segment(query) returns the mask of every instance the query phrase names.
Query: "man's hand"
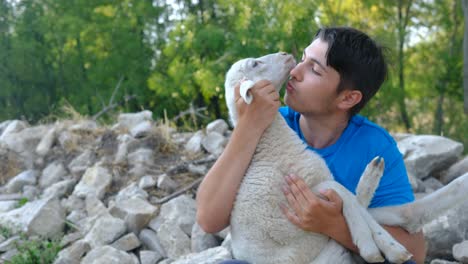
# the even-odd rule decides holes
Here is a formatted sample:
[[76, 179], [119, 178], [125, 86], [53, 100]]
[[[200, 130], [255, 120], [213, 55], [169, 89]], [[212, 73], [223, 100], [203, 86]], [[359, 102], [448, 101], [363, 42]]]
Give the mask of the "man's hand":
[[285, 177], [286, 181], [286, 185], [283, 186], [283, 191], [288, 201], [289, 207], [283, 204], [280, 205], [282, 211], [289, 220], [293, 224], [306, 231], [323, 234], [332, 237], [336, 230], [334, 229], [342, 225], [344, 219], [342, 212], [343, 202], [341, 198], [335, 191], [331, 189], [320, 191], [320, 194], [314, 194], [310, 189], [303, 179], [295, 175], [289, 175]]
[[278, 109], [280, 105], [280, 99], [279, 94], [271, 83], [271, 82], [265, 80], [261, 80], [254, 85], [249, 91], [253, 97], [253, 102], [248, 106], [241, 97], [239, 92], [240, 88], [240, 84], [236, 85], [235, 90], [235, 100], [238, 117], [237, 122], [251, 125], [253, 129], [258, 129], [262, 133], [271, 124], [278, 112]]

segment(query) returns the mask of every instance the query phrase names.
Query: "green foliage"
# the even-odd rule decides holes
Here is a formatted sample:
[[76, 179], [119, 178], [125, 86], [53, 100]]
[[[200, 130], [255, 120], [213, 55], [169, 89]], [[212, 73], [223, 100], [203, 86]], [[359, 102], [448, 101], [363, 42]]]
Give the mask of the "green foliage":
[[0, 235], [7, 239], [11, 237], [12, 235], [12, 233], [10, 229], [6, 227], [2, 226], [0, 226]]
[[[388, 80], [362, 113], [393, 131], [442, 134], [468, 144], [466, 137], [467, 118], [462, 114], [462, 68], [463, 16], [460, 1], [443, 0], [439, 1], [416, 0], [403, 2], [403, 17], [399, 19], [399, 1], [385, 0], [380, 1], [362, 0], [267, 1], [247, 0], [234, 1], [220, 0], [193, 1], [187, 0], [176, 1], [177, 5], [164, 1], [99, 1], [22, 0], [13, 6], [12, 1], [0, 0], [0, 119], [24, 119], [34, 122], [69, 116], [63, 113], [63, 105], [74, 110], [72, 116], [92, 116], [108, 105], [114, 92], [113, 103], [123, 102], [114, 112], [149, 109], [161, 120], [165, 112], [171, 119], [190, 108], [208, 108], [197, 115], [185, 115], [174, 121], [185, 129], [196, 129], [214, 118], [228, 118], [224, 100], [224, 77], [229, 66], [239, 58], [260, 56], [271, 52], [286, 51], [299, 58], [321, 25], [344, 25], [356, 27], [368, 33], [388, 48], [390, 71]], [[407, 113], [411, 127], [407, 129], [402, 119], [403, 105]], [[135, 100], [123, 101], [125, 95], [137, 95]], [[113, 113], [102, 116], [101, 121], [109, 119]], [[404, 27], [406, 13], [409, 19]], [[115, 89], [122, 78], [121, 87]]]
[[19, 208], [25, 205], [29, 200], [26, 198], [24, 197], [20, 199], [18, 203], [18, 208]]
[[58, 254], [61, 249], [59, 241], [53, 240], [32, 240], [30, 241], [23, 241], [20, 243], [18, 243], [16, 247], [18, 251], [18, 254], [12, 257], [11, 261], [6, 261], [7, 264], [47, 264], [52, 263]]

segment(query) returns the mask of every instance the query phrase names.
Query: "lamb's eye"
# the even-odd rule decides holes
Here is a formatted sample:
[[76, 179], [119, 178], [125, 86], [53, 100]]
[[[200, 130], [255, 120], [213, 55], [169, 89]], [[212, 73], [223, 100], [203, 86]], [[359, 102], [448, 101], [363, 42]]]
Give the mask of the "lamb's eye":
[[258, 66], [258, 62], [256, 61], [254, 61], [252, 67], [254, 68]]

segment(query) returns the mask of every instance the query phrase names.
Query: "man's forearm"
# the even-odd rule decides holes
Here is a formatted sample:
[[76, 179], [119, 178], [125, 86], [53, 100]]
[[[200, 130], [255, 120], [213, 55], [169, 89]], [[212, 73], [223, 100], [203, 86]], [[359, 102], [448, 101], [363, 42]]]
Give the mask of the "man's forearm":
[[[422, 232], [417, 233], [413, 234], [409, 234], [407, 231], [400, 227], [388, 226], [383, 225], [384, 230], [385, 229], [401, 244], [413, 255], [413, 259], [419, 264], [424, 263], [426, 252], [425, 242], [424, 237]], [[359, 253], [359, 250], [353, 242], [349, 228], [343, 216], [334, 223], [334, 227], [329, 230], [327, 235], [348, 249], [356, 253]]]
[[234, 131], [228, 144], [222, 154], [207, 174], [200, 186], [197, 193], [197, 221], [204, 230], [211, 233], [217, 232], [229, 225], [230, 214], [232, 210], [236, 194], [248, 166], [261, 136], [261, 132], [256, 132], [243, 124], [238, 124]]

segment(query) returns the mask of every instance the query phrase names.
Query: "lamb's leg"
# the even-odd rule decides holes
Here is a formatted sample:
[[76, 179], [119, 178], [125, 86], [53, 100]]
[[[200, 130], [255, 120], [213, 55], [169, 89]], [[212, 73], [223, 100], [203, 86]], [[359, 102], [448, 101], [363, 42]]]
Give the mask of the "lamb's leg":
[[332, 188], [339, 194], [343, 201], [343, 214], [349, 227], [354, 244], [359, 248], [361, 256], [368, 262], [374, 262], [383, 261], [379, 251], [381, 250], [389, 261], [396, 263], [401, 263], [407, 260], [411, 257], [411, 254], [401, 245], [384, 229], [383, 229], [357, 201], [356, 197], [344, 187], [335, 181], [327, 181], [318, 185], [316, 188], [322, 189], [327, 188]]
[[[384, 162], [382, 158], [376, 157], [368, 164], [363, 174], [360, 179], [358, 186], [356, 190], [356, 196], [360, 204], [365, 208], [367, 208], [373, 196], [383, 174], [384, 166]], [[330, 263], [354, 263], [351, 253], [346, 249], [335, 241], [330, 239], [328, 243], [317, 258], [312, 262], [313, 264]]]
[[384, 169], [385, 164], [383, 158], [377, 156], [367, 165], [365, 170], [360, 179], [358, 185], [356, 189], [356, 197], [358, 201], [364, 208], [368, 207], [373, 197], [383, 175]]
[[414, 202], [400, 206], [393, 206], [369, 209], [369, 211], [377, 222], [384, 224], [404, 227], [408, 232], [413, 233], [419, 231], [423, 225], [430, 222], [450, 209], [455, 208], [463, 203], [466, 199], [466, 193], [468, 193], [468, 174], [467, 172], [444, 187]]

